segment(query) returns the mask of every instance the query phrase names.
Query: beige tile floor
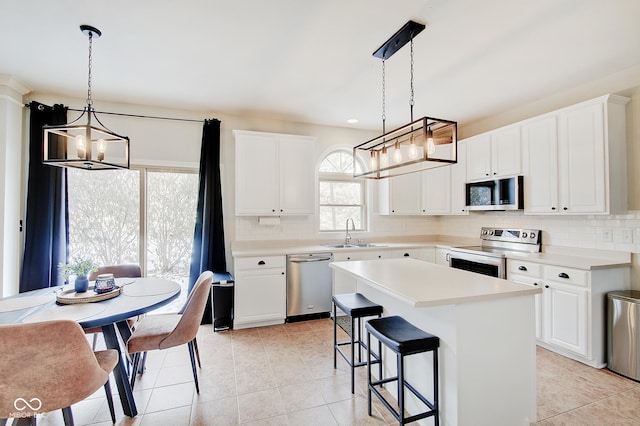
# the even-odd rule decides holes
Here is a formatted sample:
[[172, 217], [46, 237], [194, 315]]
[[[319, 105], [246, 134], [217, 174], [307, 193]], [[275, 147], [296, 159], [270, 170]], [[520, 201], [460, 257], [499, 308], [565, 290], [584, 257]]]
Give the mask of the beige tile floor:
[[[360, 367], [355, 397], [350, 392], [348, 368], [339, 360], [339, 369], [333, 370], [332, 339], [332, 321], [324, 319], [268, 327], [213, 333], [210, 326], [201, 326], [198, 337], [203, 366], [200, 372], [200, 395], [195, 392], [187, 349], [183, 347], [149, 353], [146, 373], [138, 379], [134, 393], [140, 415], [132, 419], [123, 415], [121, 409], [117, 413], [118, 425], [344, 425], [360, 425], [397, 424], [388, 412], [375, 400], [373, 417], [367, 417], [365, 369]], [[640, 383], [623, 378], [606, 370], [597, 370], [540, 348], [537, 353], [538, 367], [538, 425], [640, 425]], [[77, 425], [111, 425], [103, 391], [99, 390], [90, 398], [72, 406]], [[41, 416], [38, 420], [39, 425], [62, 425], [62, 417], [59, 411]]]

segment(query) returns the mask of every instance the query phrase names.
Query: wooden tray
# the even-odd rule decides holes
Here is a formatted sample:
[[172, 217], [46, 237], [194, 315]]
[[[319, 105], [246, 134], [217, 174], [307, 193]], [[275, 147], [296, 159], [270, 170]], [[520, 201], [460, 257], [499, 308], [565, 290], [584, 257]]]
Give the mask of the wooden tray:
[[122, 286], [117, 286], [112, 290], [105, 293], [96, 293], [92, 284], [86, 292], [78, 293], [72, 288], [56, 293], [56, 299], [58, 303], [63, 304], [93, 303], [114, 298], [120, 295], [122, 291]]

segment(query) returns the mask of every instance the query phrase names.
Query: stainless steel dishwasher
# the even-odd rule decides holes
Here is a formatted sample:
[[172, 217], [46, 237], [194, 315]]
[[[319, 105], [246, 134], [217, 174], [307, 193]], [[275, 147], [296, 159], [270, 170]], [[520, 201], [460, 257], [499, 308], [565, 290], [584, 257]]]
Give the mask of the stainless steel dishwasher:
[[313, 315], [317, 316], [328, 315], [332, 308], [332, 274], [329, 265], [332, 259], [332, 253], [315, 253], [312, 254], [288, 255], [286, 268], [287, 300], [287, 321], [299, 319], [303, 316]]

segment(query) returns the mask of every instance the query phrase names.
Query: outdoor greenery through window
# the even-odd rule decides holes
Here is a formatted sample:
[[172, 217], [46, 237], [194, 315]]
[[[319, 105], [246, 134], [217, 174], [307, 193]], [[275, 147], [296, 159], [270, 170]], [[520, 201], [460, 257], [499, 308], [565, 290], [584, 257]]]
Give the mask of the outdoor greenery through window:
[[[339, 149], [329, 153], [321, 163], [319, 171], [319, 231], [344, 231], [346, 220], [352, 218], [357, 230], [365, 230], [367, 221], [366, 214], [366, 204], [365, 181], [353, 179], [354, 166], [352, 152], [345, 149]], [[357, 171], [361, 170], [361, 165], [356, 162], [355, 166]]]
[[198, 184], [198, 174], [194, 171], [187, 172], [145, 168], [141, 169], [96, 171], [68, 169], [70, 257], [86, 257], [101, 265], [111, 265], [125, 263], [141, 264], [147, 276], [159, 277], [179, 282], [184, 290], [176, 303], [180, 307], [186, 296], [196, 211]]

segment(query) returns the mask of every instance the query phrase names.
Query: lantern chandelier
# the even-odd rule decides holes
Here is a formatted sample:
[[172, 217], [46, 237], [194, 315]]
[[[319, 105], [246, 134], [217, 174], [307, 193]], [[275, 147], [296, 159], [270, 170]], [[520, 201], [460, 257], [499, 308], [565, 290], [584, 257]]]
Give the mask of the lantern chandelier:
[[[366, 160], [363, 169], [358, 173], [354, 172], [354, 177], [360, 177], [374, 179], [380, 179], [429, 169], [457, 163], [457, 122], [427, 117], [423, 117], [414, 121], [413, 117], [414, 97], [414, 58], [413, 38], [424, 29], [425, 25], [410, 20], [378, 49], [372, 55], [382, 60], [382, 135], [356, 146], [353, 150], [354, 164], [358, 156]], [[386, 115], [385, 106], [385, 61], [407, 43], [410, 43], [411, 68], [410, 73], [410, 123], [389, 132], [385, 128]]]
[[[83, 108], [83, 112], [76, 120], [64, 125], [43, 125], [44, 134], [43, 153], [43, 163], [49, 165], [90, 170], [123, 169], [130, 169], [129, 148], [129, 137], [121, 136], [110, 130], [100, 122], [93, 107], [92, 94], [92, 38], [101, 36], [101, 31], [91, 26], [81, 24], [80, 29], [89, 39], [88, 76], [87, 105]], [[76, 124], [86, 115], [86, 124]], [[100, 126], [92, 123], [94, 119]]]

